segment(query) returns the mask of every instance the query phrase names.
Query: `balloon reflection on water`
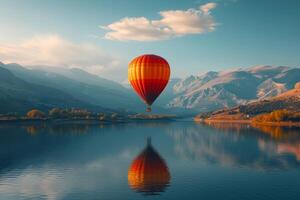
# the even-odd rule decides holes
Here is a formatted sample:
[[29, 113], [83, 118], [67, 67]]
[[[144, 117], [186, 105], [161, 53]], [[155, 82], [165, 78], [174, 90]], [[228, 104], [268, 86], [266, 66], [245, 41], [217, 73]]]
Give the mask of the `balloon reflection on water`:
[[151, 143], [150, 137], [148, 138], [147, 145], [145, 149], [134, 159], [128, 171], [128, 184], [132, 189], [145, 195], [157, 195], [164, 191], [169, 185], [171, 177], [167, 164], [164, 160], [154, 148]]

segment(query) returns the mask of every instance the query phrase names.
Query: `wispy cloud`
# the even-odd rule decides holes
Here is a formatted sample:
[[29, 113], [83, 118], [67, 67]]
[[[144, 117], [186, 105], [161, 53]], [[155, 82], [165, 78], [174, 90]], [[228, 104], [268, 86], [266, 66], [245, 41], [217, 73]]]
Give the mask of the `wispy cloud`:
[[209, 13], [211, 9], [212, 10], [213, 9], [218, 5], [215, 3], [210, 2], [210, 3], [205, 4], [201, 6], [200, 5], [200, 10], [201, 10], [205, 13]]
[[196, 9], [192, 8], [187, 10], [171, 10], [163, 11], [159, 12], [161, 19], [157, 20], [151, 20], [144, 17], [129, 18], [127, 17], [106, 26], [102, 26], [102, 28], [108, 31], [105, 35], [104, 38], [111, 40], [128, 41], [128, 40], [139, 41], [151, 41], [164, 40], [176, 37], [180, 37], [191, 34], [200, 34], [211, 31], [215, 30], [216, 24], [215, 20], [211, 14], [211, 10], [215, 8], [218, 5], [215, 3], [209, 3], [202, 5]]
[[[75, 43], [67, 40], [57, 35], [44, 35], [40, 36], [37, 36], [17, 44], [0, 44], [0, 60], [7, 63], [13, 62], [28, 66], [33, 66], [44, 65], [68, 68], [80, 68], [92, 73], [103, 76], [113, 73], [115, 71], [119, 71], [120, 63], [119, 59], [106, 53], [98, 45], [87, 43]], [[117, 77], [108, 77], [112, 79]]]

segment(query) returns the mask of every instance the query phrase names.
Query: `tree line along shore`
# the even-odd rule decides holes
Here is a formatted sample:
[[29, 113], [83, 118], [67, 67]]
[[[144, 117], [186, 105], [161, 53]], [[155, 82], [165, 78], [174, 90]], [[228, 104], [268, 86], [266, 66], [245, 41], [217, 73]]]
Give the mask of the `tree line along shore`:
[[113, 112], [101, 112], [97, 113], [95, 112], [91, 112], [85, 109], [80, 109], [74, 108], [68, 109], [54, 108], [46, 112], [36, 109], [29, 110], [25, 115], [21, 115], [17, 113], [0, 114], [0, 121], [4, 122], [9, 121], [37, 121], [60, 120], [90, 120], [114, 122], [119, 122], [133, 120], [171, 120], [177, 117], [175, 115], [159, 114], [128, 114]]

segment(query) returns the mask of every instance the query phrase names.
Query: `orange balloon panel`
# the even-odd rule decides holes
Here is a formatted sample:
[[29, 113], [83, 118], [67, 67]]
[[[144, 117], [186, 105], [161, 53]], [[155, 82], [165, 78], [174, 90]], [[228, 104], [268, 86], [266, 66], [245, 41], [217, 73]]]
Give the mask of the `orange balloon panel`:
[[155, 55], [144, 55], [137, 57], [130, 62], [128, 70], [128, 79], [132, 86], [139, 96], [143, 99], [146, 104], [151, 105], [155, 100], [159, 96], [166, 86], [169, 80], [170, 76], [170, 68], [168, 62], [163, 58], [159, 56]]

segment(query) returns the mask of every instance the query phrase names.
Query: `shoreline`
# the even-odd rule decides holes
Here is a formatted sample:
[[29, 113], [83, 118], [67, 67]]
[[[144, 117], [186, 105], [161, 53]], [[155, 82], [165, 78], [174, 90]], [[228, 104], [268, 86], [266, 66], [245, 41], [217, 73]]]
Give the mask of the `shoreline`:
[[0, 120], [0, 124], [3, 123], [109, 123], [107, 124], [116, 123], [120, 123], [139, 122], [149, 122], [153, 121], [160, 122], [158, 121], [165, 122], [169, 122], [174, 121], [177, 119], [175, 118], [143, 118], [145, 119], [139, 118], [130, 118], [126, 119], [122, 119], [108, 120], [88, 119], [16, 119], [4, 120]]
[[210, 119], [206, 119], [202, 121], [205, 123], [233, 123], [246, 124], [250, 124], [252, 123], [251, 120], [226, 120]]
[[[87, 119], [18, 119], [4, 120], [0, 120], [0, 124], [5, 123], [59, 123], [90, 123], [109, 124], [120, 123], [141, 122], [149, 122], [153, 121], [158, 122], [174, 122], [179, 117], [174, 117], [176, 118], [135, 118], [121, 119], [109, 120]], [[239, 120], [217, 119], [206, 119], [194, 118], [193, 122], [198, 123], [210, 124], [212, 123], [243, 124], [255, 125], [272, 126], [293, 127], [300, 127], [300, 122], [289, 122], [291, 121], [286, 122], [280, 121], [282, 122], [253, 122], [251, 119], [247, 120]]]
[[286, 126], [291, 127], [300, 127], [300, 122], [251, 122], [251, 124], [256, 125], [271, 126], [279, 126], [288, 127]]
[[300, 122], [293, 122], [289, 121], [285, 122], [284, 121], [278, 122], [254, 122], [251, 120], [230, 120], [212, 119], [204, 119], [200, 120], [198, 119], [194, 119], [195, 122], [201, 122], [206, 124], [215, 123], [230, 123], [245, 124], [256, 125], [271, 126], [294, 127], [300, 127]]

